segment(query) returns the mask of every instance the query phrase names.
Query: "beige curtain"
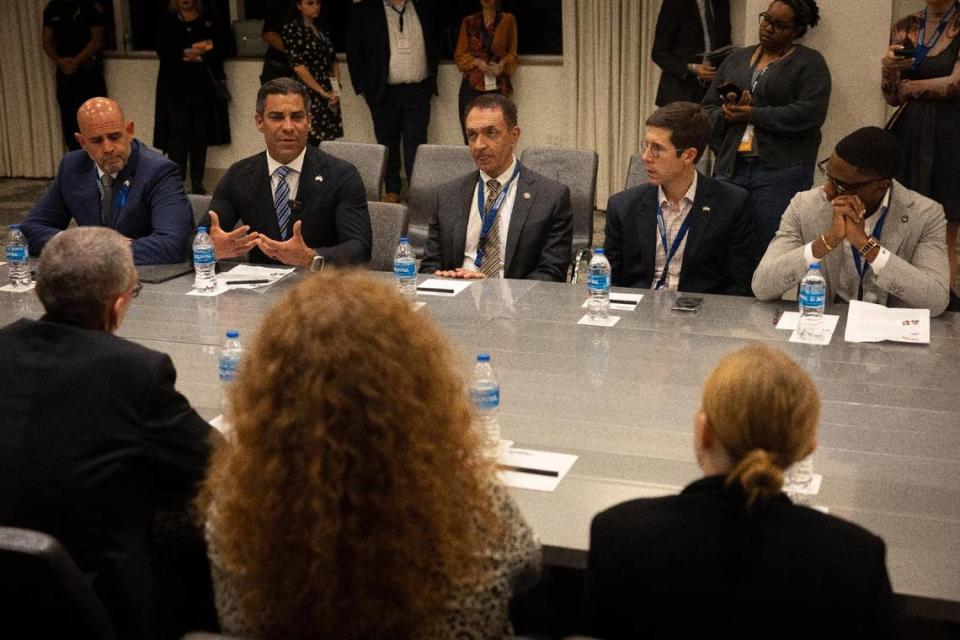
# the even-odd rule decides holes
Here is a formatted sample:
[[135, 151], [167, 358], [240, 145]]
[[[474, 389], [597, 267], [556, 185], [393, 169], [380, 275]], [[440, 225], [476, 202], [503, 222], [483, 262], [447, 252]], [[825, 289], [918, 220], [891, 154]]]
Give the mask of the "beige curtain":
[[55, 92], [54, 67], [43, 51], [41, 37], [43, 9], [46, 3], [39, 0], [0, 0], [0, 88], [0, 177], [53, 177], [63, 150], [58, 109]]
[[574, 103], [569, 114], [567, 146], [595, 149], [599, 155], [597, 206], [605, 209], [608, 195], [622, 190], [630, 156], [638, 151], [644, 118], [653, 110], [659, 70], [651, 61], [650, 53], [661, 0], [564, 0], [564, 64], [567, 87]]

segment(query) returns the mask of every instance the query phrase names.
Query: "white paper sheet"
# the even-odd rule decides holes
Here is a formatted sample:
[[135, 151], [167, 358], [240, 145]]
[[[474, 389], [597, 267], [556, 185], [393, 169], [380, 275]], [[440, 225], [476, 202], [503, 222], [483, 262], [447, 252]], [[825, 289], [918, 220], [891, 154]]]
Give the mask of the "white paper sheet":
[[[247, 265], [238, 265], [228, 272], [216, 274], [216, 287], [209, 291], [200, 291], [193, 288], [185, 295], [210, 297], [219, 295], [233, 289], [258, 289], [268, 287], [294, 271], [293, 267], [278, 267]], [[267, 282], [251, 284], [227, 284], [237, 280], [267, 280]]]
[[857, 301], [850, 301], [844, 339], [849, 342], [869, 342], [892, 341], [923, 344], [930, 344], [930, 313], [928, 309], [889, 308], [881, 305]]
[[232, 426], [221, 413], [211, 420], [210, 419], [209, 424], [225, 436], [230, 437], [232, 430]]
[[499, 458], [500, 467], [499, 476], [502, 482], [510, 487], [549, 492], [554, 491], [575, 462], [578, 456], [574, 455], [525, 449], [510, 448], [501, 451]]
[[612, 327], [620, 320], [620, 316], [609, 316], [605, 319], [598, 319], [594, 320], [590, 319], [589, 314], [584, 314], [576, 324], [581, 325], [607, 327]]
[[15, 287], [10, 284], [0, 287], [0, 291], [15, 293], [21, 293], [33, 290], [35, 287], [35, 283], [31, 282], [28, 286]]
[[[619, 310], [632, 311], [636, 309], [639, 303], [643, 299], [643, 294], [615, 293], [610, 294], [611, 301], [609, 307], [610, 309]], [[587, 308], [590, 300], [586, 300], [581, 306], [583, 308]], [[626, 303], [614, 302], [614, 300], [620, 300], [629, 301]]]
[[[800, 313], [795, 311], [783, 312], [776, 326], [777, 329], [793, 331], [797, 329], [800, 317]], [[823, 328], [825, 331], [834, 332], [838, 323], [839, 316], [835, 315], [823, 314]]]
[[813, 473], [810, 482], [802, 484], [794, 483], [784, 483], [782, 490], [788, 494], [813, 495], [817, 495], [820, 490], [823, 478], [824, 477], [820, 474]]
[[[458, 294], [468, 287], [473, 283], [469, 280], [457, 279], [444, 279], [433, 278], [423, 281], [417, 285], [417, 295], [429, 295], [445, 297], [452, 297]], [[425, 291], [425, 289], [440, 289], [444, 291]]]

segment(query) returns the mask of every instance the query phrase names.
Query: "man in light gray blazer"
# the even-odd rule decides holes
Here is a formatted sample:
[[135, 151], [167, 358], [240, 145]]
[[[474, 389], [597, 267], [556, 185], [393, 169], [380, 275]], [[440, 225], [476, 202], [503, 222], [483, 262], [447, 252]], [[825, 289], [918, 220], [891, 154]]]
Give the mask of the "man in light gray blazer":
[[513, 152], [520, 135], [515, 104], [499, 94], [482, 94], [467, 106], [466, 129], [471, 153], [479, 170], [442, 185], [438, 190], [436, 214], [432, 217], [420, 272], [455, 278], [500, 277], [564, 282], [571, 256], [572, 218], [569, 188], [520, 165]]
[[853, 132], [839, 142], [832, 156], [817, 165], [828, 181], [823, 187], [798, 193], [791, 202], [752, 279], [753, 292], [759, 300], [775, 299], [800, 283], [811, 263], [819, 262], [828, 287], [827, 299], [860, 300], [886, 305], [929, 309], [933, 317], [943, 312], [949, 301], [949, 272], [945, 240], [945, 215], [941, 205], [905, 187], [892, 178], [896, 171], [899, 155], [896, 138], [878, 127], [865, 127]]

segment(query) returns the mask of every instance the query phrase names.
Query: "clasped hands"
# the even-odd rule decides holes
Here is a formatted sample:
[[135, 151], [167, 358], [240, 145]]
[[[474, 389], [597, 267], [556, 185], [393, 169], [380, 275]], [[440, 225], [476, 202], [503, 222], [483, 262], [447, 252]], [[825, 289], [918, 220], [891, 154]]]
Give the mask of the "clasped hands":
[[848, 240], [855, 249], [859, 250], [870, 240], [865, 231], [866, 208], [857, 195], [838, 195], [831, 201], [833, 216], [831, 227], [819, 239], [821, 243], [825, 242], [826, 246], [819, 248], [814, 244], [814, 256], [819, 259], [831, 251], [841, 246], [844, 239]]
[[437, 270], [434, 275], [442, 278], [463, 279], [467, 280], [472, 279], [483, 279], [486, 277], [483, 272], [460, 268], [450, 270]]
[[473, 66], [485, 74], [491, 75], [498, 78], [503, 72], [502, 64], [494, 62], [487, 62], [479, 58], [474, 58], [473, 62]]
[[309, 267], [317, 253], [306, 245], [301, 232], [302, 221], [298, 220], [293, 223], [291, 237], [285, 241], [277, 241], [257, 232], [251, 232], [248, 224], [227, 232], [220, 227], [218, 214], [211, 209], [209, 234], [213, 243], [217, 259], [228, 259], [237, 257], [257, 247], [266, 255], [282, 263], [290, 266]]
[[199, 41], [192, 44], [190, 48], [184, 50], [182, 60], [185, 62], [199, 62], [203, 60], [203, 55], [214, 49], [213, 41], [209, 39], [207, 40]]
[[744, 90], [739, 98], [732, 92], [720, 97], [725, 101], [721, 105], [722, 112], [725, 119], [729, 122], [744, 122], [749, 120], [750, 115], [752, 108], [751, 104], [752, 98], [751, 94], [749, 90]]

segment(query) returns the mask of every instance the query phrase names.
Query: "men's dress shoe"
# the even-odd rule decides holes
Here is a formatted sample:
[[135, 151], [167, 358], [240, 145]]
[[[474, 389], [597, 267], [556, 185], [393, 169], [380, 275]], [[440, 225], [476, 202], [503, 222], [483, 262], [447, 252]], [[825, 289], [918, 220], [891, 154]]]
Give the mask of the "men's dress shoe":
[[400, 197], [398, 193], [390, 192], [385, 192], [383, 198], [383, 202], [390, 203], [400, 203]]

